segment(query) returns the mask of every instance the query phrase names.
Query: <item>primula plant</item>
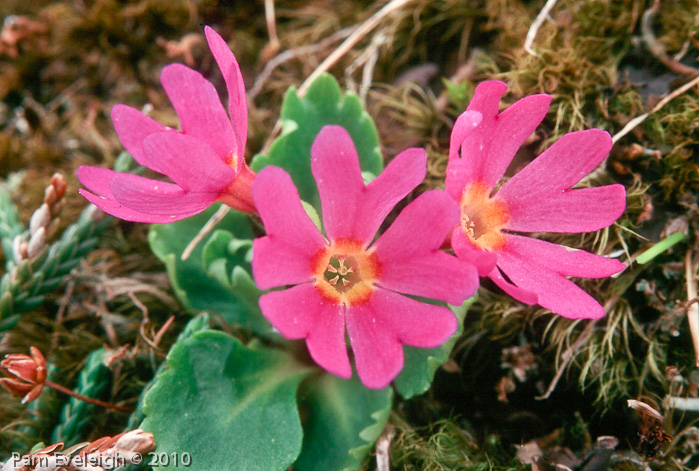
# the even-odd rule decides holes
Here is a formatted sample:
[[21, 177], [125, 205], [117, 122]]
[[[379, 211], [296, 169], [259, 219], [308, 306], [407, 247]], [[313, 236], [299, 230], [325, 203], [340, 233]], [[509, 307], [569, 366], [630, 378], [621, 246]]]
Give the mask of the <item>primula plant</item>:
[[[384, 148], [375, 123], [358, 94], [342, 91], [335, 77], [323, 72], [312, 83], [286, 89], [276, 127], [257, 129], [271, 111], [250, 108], [240, 65], [224, 38], [208, 25], [184, 56], [189, 66], [173, 63], [162, 68], [159, 84], [174, 108], [180, 127], [165, 126], [167, 110], [116, 105], [110, 111], [115, 135], [125, 150], [112, 168], [83, 164], [77, 171], [81, 194], [93, 207], [55, 244], [47, 245], [67, 183], [55, 176], [60, 197], [47, 191], [44, 208], [25, 231], [17, 214], [9, 212], [0, 219], [0, 235], [9, 267], [0, 298], [0, 340], [13, 347], [15, 340], [3, 333], [18, 325], [23, 301], [42, 302], [50, 287], [39, 287], [44, 271], [65, 277], [97, 243], [86, 228], [107, 229], [111, 217], [136, 224], [120, 224], [114, 243], [126, 248], [130, 232], [148, 224], [148, 247], [167, 270], [168, 294], [139, 282], [124, 289], [122, 274], [103, 292], [126, 294], [142, 315], [133, 349], [119, 344], [132, 324], [109, 302], [83, 303], [103, 321], [107, 337], [68, 381], [55, 382], [65, 358], [55, 355], [60, 336], [40, 350], [33, 346], [7, 355], [0, 365], [0, 383], [38, 420], [60, 417], [61, 426], [30, 449], [17, 450], [23, 458], [50, 457], [49, 468], [7, 462], [1, 469], [59, 469], [62, 449], [72, 458], [122, 456], [129, 470], [151, 469], [322, 471], [373, 469], [374, 454], [380, 471], [387, 471], [396, 426], [402, 443], [425, 444], [420, 430], [411, 430], [405, 418], [424, 424], [443, 413], [450, 395], [430, 389], [450, 382], [447, 375], [487, 366], [460, 363], [490, 332], [461, 336], [505, 319], [522, 344], [503, 351], [502, 369], [511, 368], [511, 376], [488, 390], [501, 402], [536, 370], [540, 352], [525, 340], [539, 318], [549, 323], [592, 327], [610, 314], [609, 303], [588, 279], [605, 279], [621, 293], [635, 282], [625, 250], [592, 252], [590, 243], [575, 245], [573, 236], [611, 228], [627, 209], [627, 189], [606, 174], [602, 183], [590, 176], [611, 153], [613, 137], [601, 129], [570, 130], [545, 147], [535, 134], [550, 115], [551, 95], [523, 93], [501, 81], [472, 79], [475, 87], [446, 82], [458, 110], [444, 106], [438, 114], [441, 127], [419, 148], [401, 129]], [[503, 454], [496, 438], [488, 437], [488, 446], [457, 450], [454, 468], [473, 465], [470, 454]], [[161, 313], [136, 300], [139, 288], [166, 304], [168, 319], [160, 331], [148, 330]], [[109, 275], [72, 276], [59, 316], [72, 323], [78, 316], [66, 307], [82, 279], [108, 279]], [[472, 307], [492, 300], [508, 307], [495, 322], [473, 313]], [[446, 455], [455, 440], [443, 439], [452, 424], [445, 424], [428, 444]], [[92, 434], [87, 427], [108, 415], [110, 431]], [[110, 383], [111, 372], [123, 368], [133, 381]], [[57, 391], [73, 396], [63, 407], [53, 407]], [[475, 442], [464, 427], [452, 435], [470, 445]], [[448, 469], [434, 464], [417, 451], [426, 469]], [[577, 350], [568, 351], [557, 379]], [[0, 207], [12, 205], [0, 187]], [[670, 435], [655, 431], [664, 447]], [[185, 46], [168, 44], [168, 52]]]

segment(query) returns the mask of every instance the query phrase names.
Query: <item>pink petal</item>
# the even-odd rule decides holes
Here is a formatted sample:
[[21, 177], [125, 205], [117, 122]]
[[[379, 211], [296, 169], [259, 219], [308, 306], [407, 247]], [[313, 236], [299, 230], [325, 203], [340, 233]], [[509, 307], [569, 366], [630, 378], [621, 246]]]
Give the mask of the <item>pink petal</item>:
[[566, 134], [503, 185], [497, 195], [509, 201], [523, 197], [538, 198], [544, 195], [569, 189], [595, 168], [604, 158], [608, 154], [612, 144], [611, 138], [607, 132], [596, 129], [590, 129]]
[[468, 111], [479, 111], [482, 115], [482, 120], [478, 127], [471, 131], [461, 144], [461, 160], [457, 159], [454, 151], [450, 150], [450, 161], [448, 165], [446, 185], [448, 191], [452, 196], [459, 194], [467, 183], [478, 181], [492, 188], [498, 183], [519, 148], [541, 122], [547, 113], [551, 99], [549, 95], [532, 95], [519, 100], [504, 111], [498, 115], [500, 98], [508, 88], [504, 83], [496, 81], [482, 82], [477, 88], [473, 99], [468, 107]]
[[453, 313], [444, 307], [427, 304], [381, 289], [376, 289], [368, 303], [358, 306], [347, 307], [347, 329], [354, 354], [358, 374], [364, 385], [371, 388], [382, 388], [387, 386], [401, 370], [403, 365], [403, 350], [401, 344], [430, 348], [440, 345], [456, 331], [457, 321]]
[[403, 367], [403, 348], [396, 338], [396, 334], [390, 330], [388, 326], [384, 325], [382, 319], [375, 317], [373, 312], [361, 311], [350, 308], [347, 313], [347, 329], [354, 354], [358, 376], [366, 387], [377, 389], [382, 389], [390, 384]]
[[470, 263], [440, 251], [434, 251], [433, 253], [420, 257], [415, 257], [408, 262], [404, 261], [392, 261], [381, 265], [382, 269], [381, 278], [377, 285], [390, 290], [410, 295], [420, 296], [447, 302], [453, 305], [461, 305], [464, 300], [474, 295], [479, 285], [478, 274], [476, 267]]
[[465, 235], [460, 226], [456, 226], [458, 227], [453, 231], [451, 239], [451, 245], [454, 252], [457, 256], [468, 263], [472, 264], [477, 268], [479, 276], [487, 276], [495, 268], [497, 259], [496, 254], [476, 248]]
[[461, 145], [468, 136], [475, 131], [482, 120], [482, 114], [477, 111], [464, 111], [457, 119], [453, 127], [450, 138], [449, 159], [445, 184], [445, 191], [452, 196], [455, 200], [459, 201], [466, 182], [464, 178], [471, 174], [471, 170], [472, 162], [459, 158], [459, 153]]
[[353, 141], [347, 131], [339, 126], [324, 126], [316, 137], [311, 149], [311, 168], [318, 187], [321, 204], [323, 224], [327, 235], [330, 240], [352, 237], [356, 230], [357, 216], [365, 189], [357, 154]]
[[498, 256], [498, 266], [519, 288], [536, 293], [538, 304], [564, 317], [577, 319], [582, 318], [599, 318], [605, 315], [603, 307], [592, 297], [568, 279], [552, 270], [533, 262], [527, 258], [521, 258], [519, 254], [503, 250]]
[[436, 190], [423, 193], [404, 209], [389, 228], [376, 242], [373, 247], [381, 265], [380, 286], [402, 293], [432, 298], [459, 305], [467, 298], [474, 294], [478, 286], [478, 276], [475, 267], [439, 250], [442, 244], [459, 220], [459, 208], [455, 201], [444, 192]]
[[114, 199], [114, 197], [109, 186], [109, 181], [120, 173], [110, 169], [90, 166], [80, 166], [77, 171], [77, 176], [81, 183], [91, 191], [109, 199]]
[[111, 192], [117, 202], [133, 210], [148, 214], [171, 216], [171, 221], [180, 216], [196, 214], [204, 210], [216, 200], [217, 195], [213, 193], [198, 193], [186, 192], [176, 185], [164, 182], [149, 179], [134, 175], [117, 173], [109, 182]]
[[[194, 215], [200, 211], [196, 211], [188, 214], [182, 214], [173, 218], [172, 215], [150, 214], [135, 210], [127, 207], [116, 201], [110, 187], [110, 181], [114, 178], [124, 174], [109, 169], [86, 166], [80, 166], [77, 172], [77, 175], [82, 184], [88, 188], [91, 192], [81, 189], [79, 191], [85, 198], [105, 212], [121, 219], [135, 222], [154, 223], [169, 223]], [[165, 182], [165, 188], [169, 188], [176, 193], [181, 191], [177, 186]], [[151, 179], [147, 182], [163, 183]]]
[[577, 250], [538, 239], [510, 234], [507, 237], [507, 243], [505, 250], [513, 257], [529, 261], [538, 265], [545, 269], [557, 272], [561, 275], [588, 278], [602, 278], [611, 276], [625, 269], [626, 265], [617, 260], [597, 255], [581, 250]]
[[[183, 191], [179, 186], [133, 175], [120, 173], [109, 169], [85, 166], [81, 166], [78, 170], [77, 174], [82, 184], [92, 191], [79, 190], [81, 194], [92, 203], [107, 213], [119, 218], [135, 222], [158, 223], [168, 223], [189, 217], [200, 212], [208, 206], [210, 202], [204, 205], [196, 204], [188, 204], [182, 199]], [[124, 180], [131, 181], [140, 188], [137, 192], [135, 198], [145, 198], [144, 202], [136, 201], [135, 205], [128, 204], [130, 196], [119, 202], [114, 195], [110, 186], [113, 181], [122, 181]], [[142, 197], [142, 190], [149, 194], [155, 187], [166, 201], [155, 210], [142, 204], [152, 204], [152, 195], [148, 194]], [[183, 207], [172, 207], [185, 203]]]
[[201, 211], [194, 211], [189, 214], [183, 213], [176, 216], [170, 215], [149, 214], [133, 210], [124, 206], [113, 199], [106, 199], [98, 196], [83, 189], [79, 189], [79, 193], [91, 203], [95, 205], [103, 211], [115, 217], [128, 221], [144, 223], [157, 223], [161, 224], [174, 222], [194, 215]]
[[460, 158], [453, 158], [455, 159], [450, 159], [447, 165], [445, 181], [445, 190], [455, 201], [460, 201], [464, 189], [467, 184], [472, 182], [475, 177], [473, 173], [472, 163], [469, 160]]
[[261, 290], [309, 279], [311, 259], [326, 246], [325, 240], [303, 208], [296, 188], [288, 174], [278, 167], [267, 167], [259, 173], [253, 185], [253, 198], [267, 233], [262, 242], [255, 241], [252, 264], [254, 278]]
[[[205, 33], [210, 49], [222, 73], [227, 89], [229, 97], [229, 112], [235, 134], [237, 141], [237, 148], [240, 150], [241, 158], [245, 148], [247, 136], [248, 115], [246, 93], [243, 78], [237, 61], [227, 44], [218, 33], [208, 26], [205, 26]], [[242, 157], [238, 162], [242, 162]]]
[[530, 291], [517, 287], [503, 277], [499, 269], [495, 268], [488, 276], [494, 283], [509, 295], [515, 299], [525, 304], [530, 305], [537, 304], [537, 295]]
[[112, 108], [111, 116], [117, 134], [124, 147], [139, 164], [157, 172], [163, 173], [157, 165], [149, 160], [143, 149], [143, 140], [151, 134], [162, 132], [171, 132], [176, 133], [175, 130], [161, 124], [133, 108], [123, 105], [117, 105]]
[[178, 133], [157, 133], [149, 136], [144, 140], [143, 147], [148, 158], [162, 168], [164, 173], [186, 191], [199, 192], [219, 193], [225, 189], [236, 176], [236, 171], [224, 163], [205, 142], [194, 137]]
[[313, 277], [311, 262], [313, 256], [307, 248], [299, 245], [293, 245], [289, 241], [270, 236], [266, 236], [253, 240], [253, 267], [254, 277], [259, 288], [266, 289], [288, 285], [293, 285], [311, 281]]
[[626, 201], [626, 195], [624, 186], [619, 184], [600, 187], [577, 189], [542, 195], [522, 194], [511, 200], [506, 200], [511, 218], [507, 225], [507, 230], [525, 232], [566, 232], [573, 233], [594, 231], [611, 225], [624, 212]]
[[242, 159], [244, 150], [237, 147], [236, 137], [227, 114], [213, 85], [199, 73], [181, 64], [170, 64], [163, 69], [161, 75], [161, 82], [177, 113], [181, 123], [182, 132], [206, 142], [224, 162], [229, 163], [238, 154]]
[[452, 129], [450, 140], [449, 159], [451, 160], [459, 157], [459, 152], [461, 145], [470, 133], [474, 131], [481, 122], [483, 117], [481, 113], [477, 111], [469, 111], [467, 110], [458, 117]]
[[324, 226], [329, 239], [353, 238], [369, 243], [374, 237], [384, 219], [394, 206], [419, 184], [423, 180], [426, 173], [426, 157], [423, 149], [408, 149], [397, 156], [378, 177], [365, 187], [362, 177], [358, 159], [354, 144], [348, 132], [340, 126], [325, 126], [317, 136], [311, 151], [312, 158], [311, 162], [313, 174], [317, 182], [320, 196]]
[[304, 284], [280, 291], [273, 291], [262, 296], [259, 301], [260, 307], [264, 315], [283, 336], [290, 339], [298, 339], [305, 338], [311, 355], [318, 364], [330, 372], [343, 378], [350, 378], [352, 373], [345, 342], [345, 317], [342, 306], [325, 302], [313, 284]]

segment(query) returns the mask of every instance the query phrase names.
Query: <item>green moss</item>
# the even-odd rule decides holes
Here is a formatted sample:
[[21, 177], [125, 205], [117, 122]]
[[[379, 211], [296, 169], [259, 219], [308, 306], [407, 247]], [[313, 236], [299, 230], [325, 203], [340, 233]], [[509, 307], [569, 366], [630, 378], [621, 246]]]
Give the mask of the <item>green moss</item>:
[[515, 463], [511, 455], [503, 451], [499, 440], [496, 436], [492, 436], [487, 439], [484, 448], [479, 447], [473, 435], [461, 427], [452, 419], [444, 419], [436, 421], [428, 427], [414, 428], [402, 419], [394, 414], [392, 419], [396, 425], [396, 435], [392, 442], [391, 449], [391, 465], [406, 471], [467, 471], [492, 470], [525, 469], [525, 465]]

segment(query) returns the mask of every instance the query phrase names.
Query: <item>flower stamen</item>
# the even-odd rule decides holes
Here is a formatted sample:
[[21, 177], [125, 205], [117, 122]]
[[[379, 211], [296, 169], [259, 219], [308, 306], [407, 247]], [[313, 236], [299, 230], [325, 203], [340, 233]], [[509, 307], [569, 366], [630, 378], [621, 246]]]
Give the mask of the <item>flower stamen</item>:
[[460, 202], [461, 212], [461, 228], [473, 245], [483, 250], [493, 251], [501, 249], [506, 241], [505, 236], [502, 231], [510, 220], [508, 208], [504, 201], [495, 197], [490, 198], [490, 190], [486, 184], [475, 182], [465, 186]]
[[313, 271], [316, 275], [316, 286], [323, 297], [329, 301], [339, 304], [359, 304], [368, 301], [373, 291], [373, 284], [379, 275], [379, 265], [375, 255], [371, 251], [367, 251], [361, 242], [352, 240], [340, 240], [319, 252], [314, 258], [313, 265]]

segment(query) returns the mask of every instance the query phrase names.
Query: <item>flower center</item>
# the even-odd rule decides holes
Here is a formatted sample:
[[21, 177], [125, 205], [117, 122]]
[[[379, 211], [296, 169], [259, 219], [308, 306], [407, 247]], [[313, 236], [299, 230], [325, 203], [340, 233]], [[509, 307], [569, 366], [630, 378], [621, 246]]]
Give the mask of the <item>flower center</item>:
[[506, 239], [502, 231], [509, 220], [509, 211], [505, 202], [496, 197], [490, 198], [490, 188], [479, 182], [469, 184], [465, 187], [460, 201], [461, 213], [461, 227], [464, 233], [475, 246], [483, 250], [493, 251], [500, 249], [505, 245]]
[[350, 255], [335, 255], [331, 257], [324, 273], [325, 280], [331, 285], [340, 293], [345, 293], [349, 291], [359, 282], [361, 282], [361, 278], [358, 265], [354, 257]]
[[365, 249], [362, 242], [352, 239], [342, 239], [332, 243], [329, 247], [322, 249], [312, 259], [312, 270], [315, 275], [315, 285], [325, 300], [338, 304], [352, 305], [363, 304], [369, 300], [373, 291], [373, 283], [378, 279], [380, 272], [380, 266], [377, 258], [372, 252]]

